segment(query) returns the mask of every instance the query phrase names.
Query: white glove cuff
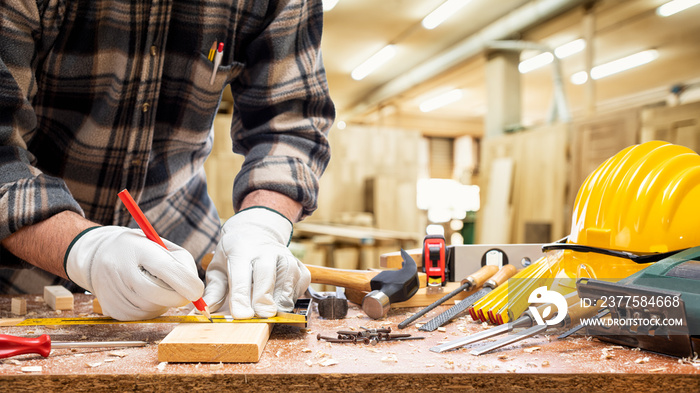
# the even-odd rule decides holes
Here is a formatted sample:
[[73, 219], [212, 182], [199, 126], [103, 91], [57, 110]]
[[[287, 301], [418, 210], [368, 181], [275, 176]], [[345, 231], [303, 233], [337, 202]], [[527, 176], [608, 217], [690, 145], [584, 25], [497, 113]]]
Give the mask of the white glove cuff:
[[290, 244], [293, 230], [293, 225], [287, 217], [275, 210], [262, 206], [253, 206], [240, 211], [228, 220], [222, 227], [222, 233], [225, 234], [237, 228], [256, 228], [266, 233], [271, 236], [280, 243], [287, 246]]

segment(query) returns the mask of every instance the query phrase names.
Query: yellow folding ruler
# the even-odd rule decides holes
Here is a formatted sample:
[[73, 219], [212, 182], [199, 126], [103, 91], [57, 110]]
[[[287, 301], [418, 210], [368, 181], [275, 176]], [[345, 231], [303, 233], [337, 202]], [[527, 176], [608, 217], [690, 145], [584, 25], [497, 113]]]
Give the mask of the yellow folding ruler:
[[55, 318], [33, 318], [29, 319], [13, 318], [0, 318], [0, 326], [41, 326], [64, 325], [94, 325], [113, 324], [156, 323], [262, 323], [288, 324], [305, 327], [307, 323], [307, 317], [310, 304], [310, 299], [298, 299], [295, 305], [294, 312], [288, 313], [278, 312], [276, 316], [267, 318], [235, 319], [229, 315], [212, 315], [212, 321], [201, 315], [161, 316], [153, 319], [132, 321], [122, 321], [107, 317], [77, 317]]
[[122, 321], [106, 317], [86, 317], [64, 318], [36, 318], [20, 320], [18, 319], [12, 319], [0, 320], [0, 326], [36, 326], [59, 325], [91, 325], [114, 324], [153, 323], [257, 323], [305, 324], [307, 321], [305, 315], [289, 313], [278, 313], [276, 316], [268, 318], [234, 319], [230, 316], [226, 316], [212, 315], [212, 321], [201, 315], [163, 316], [147, 320], [129, 321]]

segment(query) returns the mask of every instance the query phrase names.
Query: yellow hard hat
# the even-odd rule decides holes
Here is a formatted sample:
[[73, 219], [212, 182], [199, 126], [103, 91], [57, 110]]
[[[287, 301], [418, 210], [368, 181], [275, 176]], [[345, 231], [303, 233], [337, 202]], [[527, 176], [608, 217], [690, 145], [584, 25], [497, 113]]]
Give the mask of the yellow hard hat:
[[700, 245], [700, 226], [697, 218], [700, 211], [700, 156], [689, 148], [660, 141], [654, 141], [628, 147], [606, 161], [590, 174], [579, 190], [573, 211], [571, 232], [567, 242], [587, 246], [638, 253], [665, 253]]

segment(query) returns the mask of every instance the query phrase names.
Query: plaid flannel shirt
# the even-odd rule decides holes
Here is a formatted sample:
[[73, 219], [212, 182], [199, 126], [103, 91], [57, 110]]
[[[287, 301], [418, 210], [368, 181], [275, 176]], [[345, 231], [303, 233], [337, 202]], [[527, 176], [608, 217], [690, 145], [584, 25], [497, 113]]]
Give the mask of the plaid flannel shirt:
[[[155, 1], [107, 0], [76, 1], [70, 0], [10, 0], [3, 2], [0, 17], [0, 239], [62, 211], [71, 210], [103, 225], [137, 226], [116, 196], [120, 190], [128, 188], [160, 235], [188, 249], [197, 260], [215, 247], [221, 222], [207, 192], [203, 164], [213, 145], [212, 123], [225, 85], [230, 85], [234, 96], [233, 151], [247, 157], [233, 188], [234, 208], [238, 208], [244, 196], [256, 188], [278, 191], [302, 203], [304, 216], [315, 210], [319, 178], [331, 157], [326, 136], [335, 116], [319, 51], [323, 17], [321, 0]], [[223, 58], [212, 83], [213, 64], [207, 57], [214, 41], [224, 43]], [[3, 270], [9, 292], [23, 292], [14, 279], [23, 272]], [[2, 249], [0, 265], [13, 267], [27, 266]]]

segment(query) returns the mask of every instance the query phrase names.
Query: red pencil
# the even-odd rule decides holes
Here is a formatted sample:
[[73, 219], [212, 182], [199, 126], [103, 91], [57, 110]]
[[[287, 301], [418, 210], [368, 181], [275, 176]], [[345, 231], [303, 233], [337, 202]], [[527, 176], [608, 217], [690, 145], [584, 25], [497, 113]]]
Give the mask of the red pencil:
[[[143, 212], [138, 206], [126, 188], [117, 194], [139, 226], [147, 237], [149, 239], [155, 242], [167, 250], [167, 248], [160, 237], [150, 223]], [[206, 317], [211, 321], [212, 321], [208, 307], [204, 300], [201, 298], [193, 302], [194, 306]]]

